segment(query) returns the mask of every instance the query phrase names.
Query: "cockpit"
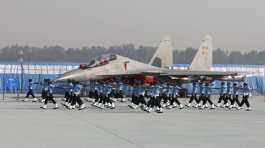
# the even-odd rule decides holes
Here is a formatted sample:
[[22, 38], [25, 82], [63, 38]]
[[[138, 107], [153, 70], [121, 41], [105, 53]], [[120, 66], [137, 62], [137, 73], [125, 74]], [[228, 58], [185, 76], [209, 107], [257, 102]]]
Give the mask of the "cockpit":
[[85, 69], [92, 68], [108, 64], [109, 62], [117, 59], [117, 55], [113, 54], [106, 54], [102, 55], [98, 57], [97, 57], [89, 62], [88, 64], [81, 64], [79, 68], [81, 69]]

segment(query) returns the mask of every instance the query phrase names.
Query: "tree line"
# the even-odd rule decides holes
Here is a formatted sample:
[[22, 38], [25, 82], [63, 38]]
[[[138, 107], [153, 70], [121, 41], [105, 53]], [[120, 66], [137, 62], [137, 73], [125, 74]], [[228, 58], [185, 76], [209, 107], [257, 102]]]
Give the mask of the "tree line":
[[[60, 46], [54, 46], [46, 47], [38, 48], [40, 47], [22, 46], [16, 45], [5, 47], [0, 50], [0, 62], [18, 62], [22, 57], [24, 62], [40, 62], [57, 63], [61, 62], [78, 63], [86, 63], [91, 59], [102, 54], [108, 53], [112, 53], [117, 54], [124, 56], [143, 62], [147, 63], [151, 58], [156, 50], [156, 47], [145, 46], [141, 46], [137, 47], [132, 44], [121, 44], [123, 45], [118, 45], [107, 48], [101, 46], [97, 46], [78, 48], [68, 48], [66, 49]], [[213, 63], [216, 64], [265, 64], [265, 51], [251, 51], [247, 52], [233, 51], [229, 51], [221, 49], [216, 49], [213, 53]], [[185, 49], [175, 49], [173, 53], [174, 59], [174, 64], [189, 64], [192, 60], [196, 53], [197, 49], [190, 47]]]

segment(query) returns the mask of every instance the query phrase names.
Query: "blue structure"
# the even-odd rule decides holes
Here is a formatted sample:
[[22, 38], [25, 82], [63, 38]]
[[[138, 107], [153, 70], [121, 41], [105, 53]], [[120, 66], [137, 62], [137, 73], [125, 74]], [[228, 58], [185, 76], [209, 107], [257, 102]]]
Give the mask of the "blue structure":
[[24, 92], [27, 90], [28, 86], [28, 79], [32, 79], [34, 84], [33, 87], [36, 93], [41, 92], [42, 84], [44, 79], [51, 79], [51, 80], [57, 77], [61, 74], [69, 70], [77, 68], [79, 66], [76, 64], [48, 64], [44, 63], [36, 64], [23, 64], [23, 65], [12, 63], [0, 63], [0, 90], [1, 92], [10, 93]]

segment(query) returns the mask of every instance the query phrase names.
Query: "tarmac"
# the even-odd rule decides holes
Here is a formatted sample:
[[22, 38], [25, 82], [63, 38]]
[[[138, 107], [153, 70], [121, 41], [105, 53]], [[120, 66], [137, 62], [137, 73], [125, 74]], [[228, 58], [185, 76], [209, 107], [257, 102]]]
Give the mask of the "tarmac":
[[139, 109], [133, 110], [127, 107], [128, 103], [116, 103], [117, 108], [113, 110], [109, 109], [99, 109], [89, 105], [86, 109], [80, 111], [76, 110], [71, 111], [61, 106], [56, 110], [52, 109], [53, 105], [50, 103], [50, 109], [44, 110], [40, 109], [41, 103], [24, 102], [11, 98], [5, 98], [5, 101], [0, 101], [0, 148], [62, 148], [71, 148], [75, 147], [80, 148], [169, 148], [177, 147], [184, 148], [233, 148], [237, 147], [244, 148], [265, 148], [265, 107], [264, 96], [256, 96], [249, 99], [253, 110], [249, 111], [232, 109], [216, 109], [212, 110], [208, 109], [204, 110], [190, 109], [178, 109], [164, 110], [164, 114], [150, 113], [145, 113]]

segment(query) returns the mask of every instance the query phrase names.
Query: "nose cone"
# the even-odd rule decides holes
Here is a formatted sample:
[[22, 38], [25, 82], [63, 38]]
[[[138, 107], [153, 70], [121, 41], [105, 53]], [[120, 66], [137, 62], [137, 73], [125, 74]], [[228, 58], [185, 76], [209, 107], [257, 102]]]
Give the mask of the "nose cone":
[[76, 82], [81, 81], [84, 79], [83, 74], [84, 72], [78, 69], [79, 70], [73, 70], [65, 73], [61, 76], [60, 76], [53, 81], [56, 82], [60, 82], [73, 81], [78, 81]]

